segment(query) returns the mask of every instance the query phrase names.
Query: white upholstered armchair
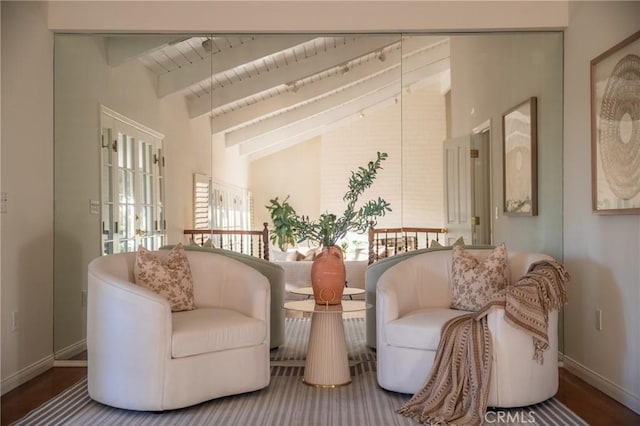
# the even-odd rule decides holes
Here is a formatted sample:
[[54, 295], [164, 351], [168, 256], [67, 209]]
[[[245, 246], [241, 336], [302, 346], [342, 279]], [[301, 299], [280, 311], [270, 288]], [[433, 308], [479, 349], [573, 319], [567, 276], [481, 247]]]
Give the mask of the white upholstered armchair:
[[218, 397], [252, 391], [269, 385], [270, 287], [267, 278], [251, 267], [223, 255], [205, 252], [187, 251], [193, 281], [196, 310], [172, 312], [169, 302], [152, 291], [134, 284], [135, 252], [98, 257], [90, 263], [88, 277], [88, 313], [87, 334], [89, 395], [95, 400], [110, 406], [136, 410], [159, 411], [184, 407]]
[[[441, 326], [449, 319], [468, 312], [450, 309], [451, 297], [450, 285], [451, 279], [452, 256], [450, 248], [425, 252], [407, 258], [395, 264], [380, 275], [376, 288], [376, 320], [378, 376], [379, 385], [388, 390], [410, 394], [415, 393], [421, 389], [433, 363], [440, 338]], [[504, 319], [504, 309], [497, 308], [487, 315], [488, 327], [491, 332], [493, 344], [493, 360], [488, 397], [488, 406], [501, 407], [513, 407], [529, 405], [543, 401], [556, 394], [558, 386], [557, 337], [558, 315], [557, 309], [550, 312], [548, 326], [549, 348], [545, 351], [543, 365], [532, 359], [532, 336], [513, 326]], [[543, 253], [509, 253], [510, 282], [514, 282], [524, 275], [533, 262], [551, 259]], [[469, 250], [480, 259], [492, 250], [486, 249]]]

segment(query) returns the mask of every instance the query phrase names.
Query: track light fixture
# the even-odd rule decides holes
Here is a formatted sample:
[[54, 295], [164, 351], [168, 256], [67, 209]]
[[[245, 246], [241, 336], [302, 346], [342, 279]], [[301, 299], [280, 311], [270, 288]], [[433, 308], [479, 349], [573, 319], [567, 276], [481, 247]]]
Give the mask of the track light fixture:
[[203, 41], [201, 45], [205, 52], [210, 53], [211, 53], [212, 49], [212, 40], [209, 38], [207, 38], [207, 39]]

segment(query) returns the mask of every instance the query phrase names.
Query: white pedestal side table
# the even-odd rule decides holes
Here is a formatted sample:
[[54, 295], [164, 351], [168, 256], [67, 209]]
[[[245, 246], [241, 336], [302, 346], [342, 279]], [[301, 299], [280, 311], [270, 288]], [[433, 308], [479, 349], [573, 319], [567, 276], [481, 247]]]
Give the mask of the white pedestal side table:
[[305, 364], [304, 383], [311, 386], [332, 388], [352, 383], [349, 368], [345, 333], [342, 317], [342, 313], [363, 311], [367, 308], [365, 302], [360, 300], [343, 300], [341, 304], [331, 305], [317, 305], [313, 299], [307, 300], [285, 302], [284, 308], [288, 310], [311, 313], [311, 327], [308, 344]]

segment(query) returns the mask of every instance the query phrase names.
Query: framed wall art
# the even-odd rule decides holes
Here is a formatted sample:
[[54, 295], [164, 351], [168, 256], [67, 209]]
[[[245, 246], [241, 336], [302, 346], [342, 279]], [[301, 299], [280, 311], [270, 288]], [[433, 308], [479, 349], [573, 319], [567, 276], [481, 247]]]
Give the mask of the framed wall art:
[[507, 111], [502, 117], [503, 143], [503, 166], [504, 214], [512, 216], [534, 216], [538, 214], [537, 203], [537, 97], [532, 97]]
[[592, 171], [592, 211], [597, 214], [640, 214], [640, 30], [600, 55], [591, 61], [591, 139]]

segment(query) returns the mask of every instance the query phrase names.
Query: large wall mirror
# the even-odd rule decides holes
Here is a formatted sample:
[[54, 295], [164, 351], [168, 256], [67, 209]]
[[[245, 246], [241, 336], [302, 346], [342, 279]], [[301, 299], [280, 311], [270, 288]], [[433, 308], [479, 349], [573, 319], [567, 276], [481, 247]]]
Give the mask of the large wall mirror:
[[[85, 348], [87, 264], [101, 254], [135, 249], [141, 243], [152, 247], [186, 240], [182, 230], [195, 227], [194, 187], [210, 179], [211, 184], [238, 197], [249, 212], [247, 225], [258, 230], [270, 218], [265, 206], [273, 197], [287, 197], [300, 213], [316, 216], [324, 210], [340, 212], [350, 171], [374, 158], [377, 151], [389, 153], [382, 172], [365, 197], [381, 196], [391, 203], [392, 213], [379, 220], [378, 227], [443, 227], [450, 230], [448, 239], [463, 237], [466, 243], [489, 244], [505, 241], [509, 249], [543, 251], [559, 258], [562, 253], [562, 33], [437, 34], [212, 35], [208, 34], [137, 35], [57, 34], [55, 40], [55, 288], [54, 353], [59, 361], [78, 358]], [[537, 97], [538, 215], [513, 218], [502, 213], [502, 114], [531, 97]]]

